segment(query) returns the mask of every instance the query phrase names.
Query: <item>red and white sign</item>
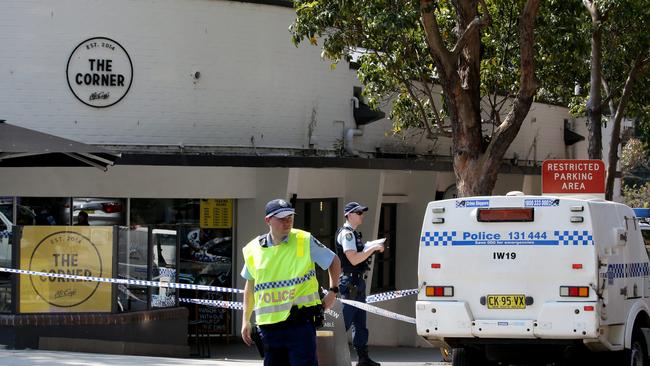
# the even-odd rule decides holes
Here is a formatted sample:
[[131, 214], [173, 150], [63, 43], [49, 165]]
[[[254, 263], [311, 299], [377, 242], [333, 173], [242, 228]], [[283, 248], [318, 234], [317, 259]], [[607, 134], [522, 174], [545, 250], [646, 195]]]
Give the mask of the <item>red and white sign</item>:
[[605, 166], [603, 160], [547, 160], [543, 162], [542, 171], [542, 194], [600, 194], [605, 193]]

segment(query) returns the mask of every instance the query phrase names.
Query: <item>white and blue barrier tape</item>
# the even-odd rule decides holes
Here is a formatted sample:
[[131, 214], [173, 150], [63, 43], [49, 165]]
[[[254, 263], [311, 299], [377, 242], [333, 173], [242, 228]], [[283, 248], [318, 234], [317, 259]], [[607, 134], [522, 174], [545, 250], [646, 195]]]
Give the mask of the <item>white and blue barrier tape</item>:
[[209, 306], [217, 307], [236, 310], [243, 310], [243, 304], [244, 303], [240, 302], [221, 300], [197, 299], [183, 298], [179, 298], [179, 302], [190, 303]]
[[[118, 284], [121, 285], [133, 285], [177, 289], [187, 289], [205, 291], [233, 293], [243, 293], [243, 290], [238, 289], [214, 286], [176, 283], [172, 282], [163, 282], [129, 279], [110, 278], [62, 274], [0, 267], [0, 272], [5, 272], [26, 275], [70, 279]], [[408, 290], [400, 290], [387, 292], [371, 295], [366, 298], [367, 303], [344, 299], [339, 300], [342, 302], [374, 314], [406, 322], [415, 324], [415, 318], [409, 317], [386, 310], [369, 304], [408, 296], [418, 293], [418, 289], [410, 289]], [[179, 298], [179, 302], [190, 303], [236, 310], [243, 310], [243, 303], [233, 301], [201, 299]]]
[[416, 294], [420, 291], [417, 289], [409, 289], [407, 290], [400, 290], [392, 291], [370, 295], [366, 297], [366, 303], [368, 304], [372, 303], [385, 301], [399, 298]]
[[345, 299], [340, 299], [341, 302], [348, 305], [356, 307], [365, 311], [371, 313], [392, 319], [403, 321], [409, 323], [415, 324], [417, 319], [403, 315], [361, 302]]
[[205, 291], [232, 293], [243, 293], [243, 290], [238, 289], [214, 286], [189, 284], [178, 283], [128, 279], [112, 278], [85, 276], [53, 273], [25, 270], [0, 267], [0, 272], [4, 272], [27, 275], [59, 278], [110, 283], [156, 287], [178, 289], [187, 289]]

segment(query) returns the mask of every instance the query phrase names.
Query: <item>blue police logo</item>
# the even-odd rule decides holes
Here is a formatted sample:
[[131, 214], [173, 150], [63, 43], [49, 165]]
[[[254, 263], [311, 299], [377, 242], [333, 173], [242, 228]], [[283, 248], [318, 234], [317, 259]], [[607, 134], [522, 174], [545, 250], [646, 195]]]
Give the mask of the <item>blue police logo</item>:
[[345, 237], [347, 241], [348, 239], [348, 241], [351, 240], [352, 240], [352, 235], [351, 233], [347, 233]]
[[279, 205], [283, 207], [287, 207], [288, 205], [288, 203], [287, 202], [283, 200], [279, 200], [278, 203]]

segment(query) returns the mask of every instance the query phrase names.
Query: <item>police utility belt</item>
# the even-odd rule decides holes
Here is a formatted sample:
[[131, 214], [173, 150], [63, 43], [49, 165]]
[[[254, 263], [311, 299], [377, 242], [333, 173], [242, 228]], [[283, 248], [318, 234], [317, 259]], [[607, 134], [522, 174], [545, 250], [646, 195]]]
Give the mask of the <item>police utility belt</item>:
[[359, 279], [359, 278], [364, 279], [368, 278], [367, 277], [366, 271], [360, 272], [354, 271], [356, 272], [351, 272], [343, 271], [342, 274], [342, 276], [346, 276]]
[[272, 324], [258, 325], [259, 328], [263, 330], [268, 330], [283, 329], [288, 326], [297, 325], [301, 325], [307, 323], [312, 323], [317, 329], [323, 325], [324, 317], [324, 310], [321, 304], [314, 306], [298, 308], [297, 306], [292, 306], [289, 316], [287, 319], [281, 322]]

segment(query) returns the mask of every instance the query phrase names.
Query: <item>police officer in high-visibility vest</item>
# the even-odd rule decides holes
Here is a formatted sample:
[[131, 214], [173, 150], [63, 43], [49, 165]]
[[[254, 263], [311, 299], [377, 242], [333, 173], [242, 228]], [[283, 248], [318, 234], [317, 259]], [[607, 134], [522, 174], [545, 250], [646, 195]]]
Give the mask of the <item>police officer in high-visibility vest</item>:
[[[369, 258], [374, 252], [384, 252], [384, 246], [380, 244], [372, 246], [364, 251], [361, 233], [356, 230], [363, 222], [363, 213], [369, 209], [356, 202], [350, 202], [345, 205], [344, 214], [347, 222], [337, 231], [336, 250], [342, 264], [342, 272], [339, 284], [341, 298], [365, 303], [366, 293], [366, 273], [370, 268]], [[346, 331], [352, 326], [353, 345], [358, 355], [358, 361], [357, 366], [379, 366], [380, 364], [369, 358], [367, 345], [368, 339], [368, 330], [366, 326], [366, 311], [349, 305], [343, 304], [343, 311]]]
[[321, 303], [315, 269], [315, 262], [323, 269], [328, 269], [330, 287], [322, 302], [322, 306], [326, 309], [332, 308], [338, 292], [337, 284], [341, 269], [339, 258], [308, 232], [293, 228], [294, 209], [287, 201], [276, 199], [267, 203], [265, 221], [271, 231], [253, 239], [243, 249], [244, 267], [241, 274], [246, 280], [244, 292], [244, 313], [242, 322], [241, 333], [244, 342], [249, 346], [254, 342], [251, 336], [252, 326], [250, 320], [253, 309], [264, 347], [264, 366], [317, 366], [315, 317], [319, 315]]

